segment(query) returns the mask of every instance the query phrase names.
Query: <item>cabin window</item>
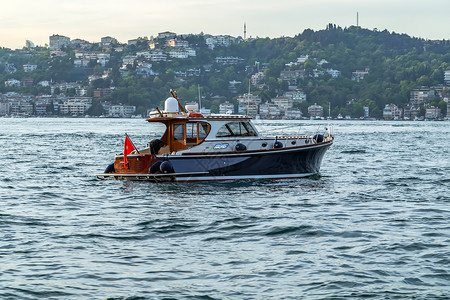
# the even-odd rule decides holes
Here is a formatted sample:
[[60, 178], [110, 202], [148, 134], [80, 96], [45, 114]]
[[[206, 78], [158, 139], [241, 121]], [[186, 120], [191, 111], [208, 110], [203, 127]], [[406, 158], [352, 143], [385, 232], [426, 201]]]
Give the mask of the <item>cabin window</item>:
[[206, 138], [208, 134], [210, 129], [207, 123], [198, 123], [198, 139], [201, 140], [205, 139]]
[[225, 137], [244, 136], [257, 136], [256, 132], [252, 126], [249, 122], [229, 122], [221, 127], [218, 131], [216, 135], [216, 137]]
[[196, 139], [197, 137], [197, 123], [187, 123], [186, 126], [186, 137], [187, 139], [192, 138]]
[[184, 132], [185, 128], [184, 124], [180, 124], [182, 123], [178, 124], [174, 124], [173, 126], [173, 130], [174, 140], [183, 140], [185, 139]]
[[208, 124], [203, 122], [190, 122], [186, 124], [186, 138], [189, 139], [197, 139], [201, 140], [205, 139], [208, 134], [210, 129]]

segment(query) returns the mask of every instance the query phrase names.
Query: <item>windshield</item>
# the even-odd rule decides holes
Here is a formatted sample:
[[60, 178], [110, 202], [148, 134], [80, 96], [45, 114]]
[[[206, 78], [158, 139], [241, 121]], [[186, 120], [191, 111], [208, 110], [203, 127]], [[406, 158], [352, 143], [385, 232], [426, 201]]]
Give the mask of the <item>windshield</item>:
[[249, 136], [257, 136], [256, 132], [255, 131], [249, 122], [229, 122], [221, 127], [218, 131], [216, 135], [216, 137], [220, 137]]

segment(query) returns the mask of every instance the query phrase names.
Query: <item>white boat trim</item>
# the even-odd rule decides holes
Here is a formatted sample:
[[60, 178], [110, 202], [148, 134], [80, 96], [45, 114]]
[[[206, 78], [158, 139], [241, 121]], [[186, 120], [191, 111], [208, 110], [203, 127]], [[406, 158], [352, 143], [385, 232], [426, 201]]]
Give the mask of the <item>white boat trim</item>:
[[209, 176], [191, 177], [187, 177], [181, 176], [183, 177], [176, 176], [174, 181], [181, 182], [186, 182], [209, 181], [220, 181], [239, 180], [243, 180], [266, 179], [287, 179], [302, 178], [311, 176], [316, 173], [303, 173], [301, 174], [279, 174], [257, 175], [249, 175], [227, 176]]

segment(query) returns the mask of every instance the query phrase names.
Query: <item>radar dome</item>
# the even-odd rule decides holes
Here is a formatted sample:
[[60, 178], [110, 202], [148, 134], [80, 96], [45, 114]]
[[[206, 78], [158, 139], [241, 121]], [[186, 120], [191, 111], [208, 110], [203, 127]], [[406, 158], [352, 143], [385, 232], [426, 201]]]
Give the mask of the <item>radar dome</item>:
[[177, 113], [179, 112], [179, 108], [177, 99], [173, 98], [174, 97], [170, 97], [165, 100], [165, 112], [168, 113]]

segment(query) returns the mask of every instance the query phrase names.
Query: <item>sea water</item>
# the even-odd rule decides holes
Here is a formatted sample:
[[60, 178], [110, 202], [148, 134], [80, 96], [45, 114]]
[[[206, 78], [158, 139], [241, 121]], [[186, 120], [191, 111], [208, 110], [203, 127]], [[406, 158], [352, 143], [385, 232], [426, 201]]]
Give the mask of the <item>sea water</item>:
[[[331, 121], [336, 141], [325, 155], [319, 175], [304, 179], [288, 180], [266, 180], [187, 184], [114, 181], [102, 181], [93, 177], [113, 162], [114, 154], [122, 152], [126, 132], [137, 146], [160, 136], [164, 128], [148, 124], [141, 119], [0, 119], [1, 160], [0, 195], [0, 299], [339, 299], [350, 298], [399, 299], [433, 299], [450, 297], [450, 122]], [[254, 121], [259, 130], [274, 136], [314, 133], [328, 125], [327, 121], [262, 121]]]

